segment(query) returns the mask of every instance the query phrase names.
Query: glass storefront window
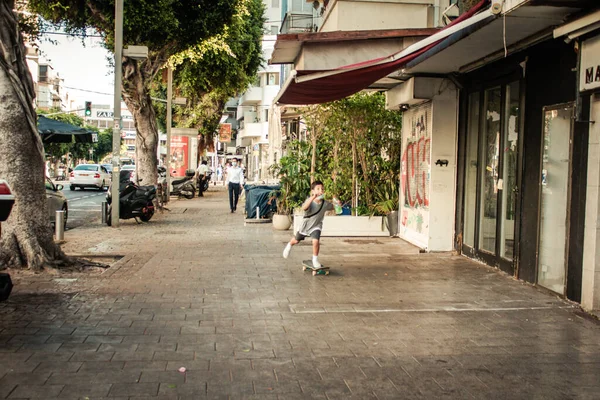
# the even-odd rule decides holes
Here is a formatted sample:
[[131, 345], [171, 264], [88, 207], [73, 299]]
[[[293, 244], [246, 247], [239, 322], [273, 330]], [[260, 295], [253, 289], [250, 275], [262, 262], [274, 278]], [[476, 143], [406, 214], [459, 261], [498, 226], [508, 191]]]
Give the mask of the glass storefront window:
[[480, 93], [476, 92], [469, 96], [467, 145], [466, 152], [465, 185], [464, 228], [463, 243], [474, 248], [475, 240], [475, 233], [477, 180], [478, 138], [480, 114]]
[[481, 190], [479, 225], [479, 249], [495, 254], [496, 252], [496, 230], [497, 218], [499, 165], [500, 149], [502, 94], [501, 87], [496, 87], [485, 91], [484, 98], [484, 115], [485, 123], [481, 131], [482, 149], [482, 153], [480, 158], [483, 162], [483, 168], [480, 168]]
[[517, 181], [518, 150], [520, 114], [520, 98], [519, 81], [512, 83], [506, 87], [506, 101], [504, 117], [505, 131], [502, 148], [503, 153], [503, 170], [502, 177], [503, 181], [501, 193], [502, 199], [502, 214], [500, 250], [500, 255], [507, 259], [512, 260], [514, 255], [514, 240], [516, 213]]
[[542, 150], [540, 229], [540, 235], [538, 265], [538, 283], [543, 286], [560, 294], [564, 294], [565, 289], [567, 236], [567, 210], [569, 202], [570, 148], [573, 108], [569, 106], [545, 110]]

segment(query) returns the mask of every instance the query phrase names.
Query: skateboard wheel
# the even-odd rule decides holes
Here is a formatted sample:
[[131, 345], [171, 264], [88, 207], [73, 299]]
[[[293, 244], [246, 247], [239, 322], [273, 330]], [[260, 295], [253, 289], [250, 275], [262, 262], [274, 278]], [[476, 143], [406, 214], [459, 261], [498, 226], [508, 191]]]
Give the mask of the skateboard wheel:
[[305, 267], [307, 266], [303, 266], [302, 269], [304, 271], [306, 271], [307, 268]]
[[315, 276], [317, 275], [317, 271], [312, 271], [312, 275]]

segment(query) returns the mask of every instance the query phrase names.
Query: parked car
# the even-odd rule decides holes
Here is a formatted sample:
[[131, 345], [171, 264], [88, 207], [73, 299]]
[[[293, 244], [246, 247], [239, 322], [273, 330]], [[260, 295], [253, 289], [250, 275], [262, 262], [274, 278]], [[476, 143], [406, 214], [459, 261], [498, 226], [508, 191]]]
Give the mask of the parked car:
[[111, 176], [108, 172], [105, 167], [97, 164], [81, 164], [76, 166], [74, 170], [70, 174], [70, 190], [74, 191], [78, 186], [81, 190], [86, 187], [91, 187], [100, 190], [105, 190], [109, 185], [111, 180]]
[[63, 210], [64, 212], [64, 226], [66, 230], [68, 215], [68, 203], [67, 199], [63, 193], [62, 194], [63, 185], [54, 185], [52, 181], [48, 178], [46, 178], [45, 185], [46, 196], [48, 207], [49, 220], [54, 225], [56, 221], [56, 211]]
[[121, 171], [130, 171], [130, 180], [135, 183], [137, 184], [136, 179], [136, 169], [135, 165], [127, 164], [129, 165], [124, 165], [121, 167]]
[[103, 166], [108, 172], [110, 175], [112, 172], [112, 164], [101, 164], [101, 166]]

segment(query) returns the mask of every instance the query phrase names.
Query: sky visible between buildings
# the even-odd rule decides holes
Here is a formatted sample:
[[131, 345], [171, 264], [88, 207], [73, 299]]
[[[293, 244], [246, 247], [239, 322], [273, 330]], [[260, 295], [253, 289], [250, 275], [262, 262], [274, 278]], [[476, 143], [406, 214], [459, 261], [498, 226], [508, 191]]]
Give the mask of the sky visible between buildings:
[[85, 38], [73, 38], [63, 35], [52, 34], [47, 36], [58, 43], [53, 44], [43, 40], [40, 44], [42, 55], [59, 74], [64, 81], [64, 87], [71, 98], [77, 98], [76, 104], [83, 105], [85, 101], [91, 101], [95, 104], [113, 104], [114, 74], [112, 69], [109, 65], [107, 57], [113, 58], [112, 54], [103, 47], [102, 39], [97, 37]]

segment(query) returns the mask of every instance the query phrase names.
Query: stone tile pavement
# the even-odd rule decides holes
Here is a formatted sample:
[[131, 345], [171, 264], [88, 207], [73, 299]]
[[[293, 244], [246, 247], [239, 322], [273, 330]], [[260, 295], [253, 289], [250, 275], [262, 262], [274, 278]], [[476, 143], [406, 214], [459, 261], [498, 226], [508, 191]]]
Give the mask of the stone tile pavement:
[[70, 254], [96, 254], [113, 263], [111, 268], [102, 271], [32, 274], [12, 272], [17, 285], [9, 301], [0, 304], [0, 399], [436, 399], [600, 399], [600, 324], [572, 304], [463, 257], [446, 254], [419, 254], [417, 249], [396, 238], [323, 238], [321, 260], [332, 268], [331, 276], [313, 276], [301, 270], [301, 260], [310, 257], [309, 244], [295, 246], [288, 260], [281, 259], [281, 252], [291, 233], [274, 231], [270, 225], [244, 225], [242, 214], [229, 214], [226, 196], [220, 188], [211, 188], [204, 198], [170, 203], [171, 212], [159, 215], [147, 225], [125, 220], [117, 230], [94, 224], [67, 232], [65, 250]]

